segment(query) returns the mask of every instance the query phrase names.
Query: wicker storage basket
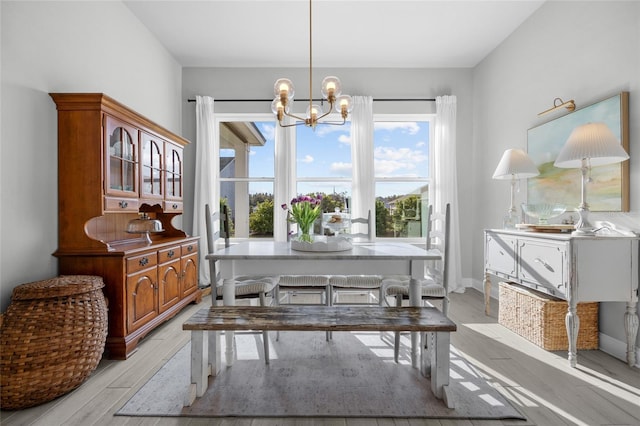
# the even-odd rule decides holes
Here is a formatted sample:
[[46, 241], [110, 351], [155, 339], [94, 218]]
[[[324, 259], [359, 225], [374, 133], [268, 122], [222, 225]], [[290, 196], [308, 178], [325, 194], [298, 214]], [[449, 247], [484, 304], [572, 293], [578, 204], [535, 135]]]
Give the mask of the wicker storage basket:
[[[565, 323], [565, 318], [568, 307], [567, 302], [513, 283], [499, 282], [499, 309], [498, 322], [523, 337], [546, 350], [555, 351], [568, 350], [568, 341]], [[577, 350], [598, 349], [598, 302], [579, 303], [577, 308], [580, 324], [577, 342]]]
[[78, 387], [97, 366], [103, 353], [107, 334], [107, 306], [101, 289], [105, 286], [101, 277], [83, 276], [63, 276], [47, 280], [19, 285], [13, 291], [12, 300], [4, 317], [0, 332], [1, 358], [0, 366], [1, 388], [1, 409], [19, 409], [34, 406], [54, 399]]

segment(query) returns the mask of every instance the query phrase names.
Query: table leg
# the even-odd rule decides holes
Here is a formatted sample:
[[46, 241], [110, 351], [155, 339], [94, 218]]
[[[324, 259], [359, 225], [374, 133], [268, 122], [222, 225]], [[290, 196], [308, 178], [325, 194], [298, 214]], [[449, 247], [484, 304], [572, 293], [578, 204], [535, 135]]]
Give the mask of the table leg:
[[627, 303], [626, 310], [624, 316], [625, 329], [627, 341], [627, 361], [629, 366], [631, 367], [635, 366], [636, 361], [635, 344], [639, 327], [639, 320], [636, 308], [637, 302], [631, 301]]
[[[223, 279], [223, 302], [224, 306], [235, 306], [235, 281], [232, 277], [231, 279]], [[228, 367], [232, 366], [235, 357], [234, 332], [230, 330], [225, 330], [225, 340], [226, 344], [225, 357], [226, 363]]]
[[491, 282], [490, 277], [488, 273], [485, 273], [484, 282], [484, 295], [485, 311], [485, 315], [489, 316], [490, 314], [490, 309], [491, 287]]

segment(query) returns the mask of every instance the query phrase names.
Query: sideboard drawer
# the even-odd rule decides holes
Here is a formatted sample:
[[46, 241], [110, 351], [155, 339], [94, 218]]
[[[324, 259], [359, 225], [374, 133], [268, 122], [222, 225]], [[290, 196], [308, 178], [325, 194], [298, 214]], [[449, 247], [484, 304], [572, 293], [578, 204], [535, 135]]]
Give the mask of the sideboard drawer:
[[522, 239], [518, 241], [518, 277], [522, 280], [535, 285], [536, 289], [546, 292], [559, 297], [565, 298], [567, 289], [568, 277], [567, 271], [568, 253], [568, 245], [565, 243], [546, 242]]
[[126, 259], [126, 263], [127, 265], [126, 270], [127, 274], [130, 274], [157, 265], [157, 252], [151, 252], [146, 254], [135, 256]]
[[507, 278], [511, 277], [515, 279], [516, 273], [516, 240], [507, 236], [491, 234], [487, 234], [485, 242], [485, 269], [504, 276]]
[[181, 257], [181, 246], [174, 246], [169, 248], [158, 251], [158, 261], [160, 264], [178, 259]]

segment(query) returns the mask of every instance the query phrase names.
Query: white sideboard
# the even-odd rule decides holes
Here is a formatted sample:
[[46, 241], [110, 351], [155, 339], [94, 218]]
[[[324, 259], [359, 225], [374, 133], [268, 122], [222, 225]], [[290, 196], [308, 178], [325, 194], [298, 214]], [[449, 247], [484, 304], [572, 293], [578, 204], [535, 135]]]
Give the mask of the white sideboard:
[[485, 241], [484, 247], [485, 279], [484, 283], [485, 311], [489, 315], [490, 304], [491, 275], [543, 292], [567, 301], [568, 307], [566, 323], [569, 346], [568, 358], [571, 366], [575, 368], [577, 361], [576, 351], [579, 322], [576, 309], [578, 302], [627, 302], [624, 320], [627, 342], [627, 361], [630, 366], [635, 365], [635, 344], [639, 322], [636, 310], [638, 299], [639, 271], [639, 237], [583, 236], [496, 229], [484, 231]]

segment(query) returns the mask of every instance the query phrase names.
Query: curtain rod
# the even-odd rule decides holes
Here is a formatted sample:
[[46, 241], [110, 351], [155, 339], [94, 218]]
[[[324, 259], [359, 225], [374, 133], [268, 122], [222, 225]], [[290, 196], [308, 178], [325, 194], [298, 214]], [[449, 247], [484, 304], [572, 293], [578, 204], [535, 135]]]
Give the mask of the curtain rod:
[[[389, 99], [373, 99], [373, 101], [380, 102], [390, 101], [395, 102], [434, 102], [437, 100], [434, 98], [391, 98]], [[214, 102], [272, 102], [274, 99], [224, 99], [218, 100], [214, 99]], [[313, 102], [320, 102], [324, 101], [324, 99], [312, 99]], [[186, 101], [190, 103], [197, 101], [194, 99], [189, 99]], [[310, 99], [295, 99], [299, 101], [304, 101], [308, 102]]]

